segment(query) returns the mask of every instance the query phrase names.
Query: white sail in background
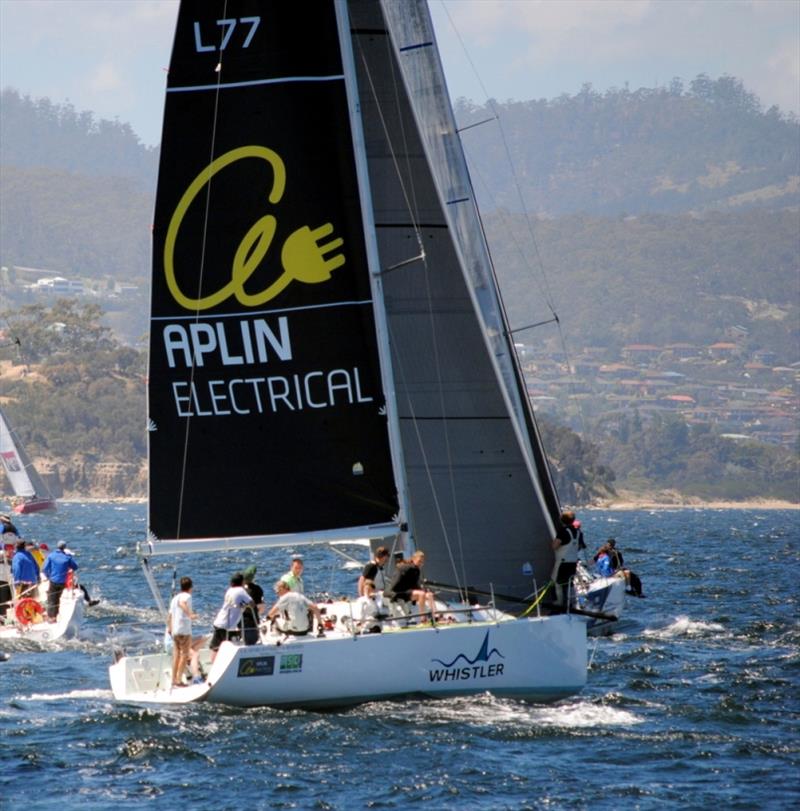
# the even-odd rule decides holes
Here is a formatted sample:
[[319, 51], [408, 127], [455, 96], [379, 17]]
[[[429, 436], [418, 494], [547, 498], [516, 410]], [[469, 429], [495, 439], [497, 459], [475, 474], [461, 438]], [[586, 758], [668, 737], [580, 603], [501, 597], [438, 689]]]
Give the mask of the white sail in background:
[[14, 512], [25, 513], [56, 509], [56, 503], [48, 487], [38, 473], [23, 447], [17, 435], [11, 426], [6, 415], [0, 410], [0, 461], [14, 493], [12, 504]]
[[26, 498], [33, 496], [37, 493], [28, 471], [32, 470], [25, 461], [22, 455], [21, 448], [17, 443], [6, 418], [0, 409], [0, 460], [15, 495]]

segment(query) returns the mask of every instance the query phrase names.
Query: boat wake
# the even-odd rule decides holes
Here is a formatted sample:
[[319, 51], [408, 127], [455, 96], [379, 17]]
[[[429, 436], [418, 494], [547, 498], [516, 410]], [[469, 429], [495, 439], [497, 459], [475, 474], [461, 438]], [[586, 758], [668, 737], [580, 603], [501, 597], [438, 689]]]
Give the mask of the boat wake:
[[[496, 698], [488, 694], [470, 698], [446, 700], [411, 707], [410, 711], [418, 721], [421, 713], [429, 722], [442, 723], [456, 723], [460, 725], [494, 729], [500, 732], [511, 730], [523, 731], [544, 729], [622, 727], [636, 725], [644, 722], [643, 718], [630, 711], [587, 699], [569, 702], [543, 705], [528, 704], [508, 699]], [[399, 711], [398, 705], [393, 705], [389, 712], [395, 714]]]
[[564, 705], [548, 706], [533, 708], [529, 711], [531, 722], [540, 726], [576, 728], [595, 728], [629, 726], [643, 723], [644, 719], [629, 711], [615, 707], [583, 701]]
[[678, 616], [672, 623], [665, 628], [657, 629], [647, 629], [643, 632], [644, 636], [660, 639], [669, 639], [679, 637], [695, 637], [719, 634], [725, 632], [725, 627], [718, 623], [695, 621], [686, 616]]
[[16, 696], [14, 700], [21, 701], [57, 701], [71, 699], [96, 699], [109, 700], [113, 699], [113, 692], [109, 689], [88, 689], [84, 690], [74, 690], [66, 692], [52, 693], [34, 693], [28, 696]]

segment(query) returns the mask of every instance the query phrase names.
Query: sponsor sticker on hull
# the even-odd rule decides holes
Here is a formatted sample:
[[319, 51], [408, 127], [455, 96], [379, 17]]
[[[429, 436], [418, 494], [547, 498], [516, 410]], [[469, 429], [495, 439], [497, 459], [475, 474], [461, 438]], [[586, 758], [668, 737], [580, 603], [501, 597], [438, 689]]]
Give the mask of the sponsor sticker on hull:
[[249, 657], [243, 658], [239, 661], [237, 675], [239, 677], [270, 676], [274, 674], [274, 656], [262, 656], [260, 657]]
[[451, 660], [432, 659], [433, 662], [442, 667], [429, 667], [429, 681], [434, 682], [442, 682], [495, 678], [503, 675], [504, 669], [504, 663], [496, 660], [505, 658], [497, 648], [489, 648], [489, 640], [490, 632], [488, 629], [478, 652], [472, 659], [466, 653], [459, 653]]

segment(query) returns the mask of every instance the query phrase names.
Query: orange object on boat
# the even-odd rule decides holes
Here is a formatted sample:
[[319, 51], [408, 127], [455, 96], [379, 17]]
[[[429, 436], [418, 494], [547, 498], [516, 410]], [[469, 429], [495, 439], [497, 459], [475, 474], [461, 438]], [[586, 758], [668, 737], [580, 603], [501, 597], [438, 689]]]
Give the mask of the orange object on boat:
[[36, 600], [32, 598], [23, 598], [17, 605], [15, 611], [16, 616], [19, 622], [24, 625], [42, 621], [44, 610], [41, 604]]

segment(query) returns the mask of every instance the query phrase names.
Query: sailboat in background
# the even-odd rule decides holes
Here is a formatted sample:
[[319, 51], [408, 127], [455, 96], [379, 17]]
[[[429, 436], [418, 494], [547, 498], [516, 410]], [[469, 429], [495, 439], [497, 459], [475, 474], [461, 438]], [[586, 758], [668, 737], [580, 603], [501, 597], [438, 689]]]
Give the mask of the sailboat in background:
[[336, 706], [383, 698], [466, 695], [483, 692], [532, 700], [553, 700], [582, 690], [587, 672], [586, 617], [578, 611], [547, 614], [541, 595], [554, 561], [551, 545], [560, 508], [518, 365], [483, 235], [425, 0], [331, 0], [312, 3], [212, 0], [180, 6], [169, 73], [155, 217], [149, 378], [149, 536], [137, 549], [158, 606], [166, 610], [149, 565], [154, 556], [320, 544], [367, 538], [409, 555], [420, 547], [426, 552], [425, 574], [437, 592], [437, 620], [421, 625], [396, 610], [381, 619], [380, 633], [361, 634], [349, 598], [325, 605], [324, 636], [292, 636], [263, 624], [255, 646], [224, 641], [215, 660], [200, 652], [208, 674], [205, 683], [172, 689], [169, 655], [118, 656], [109, 673], [114, 696], [124, 701], [177, 703], [204, 700], [242, 706]]
[[45, 483], [26, 454], [17, 434], [13, 431], [4, 412], [0, 409], [0, 460], [7, 478], [15, 494], [11, 501], [11, 508], [15, 513], [23, 514], [56, 509], [56, 503]]

